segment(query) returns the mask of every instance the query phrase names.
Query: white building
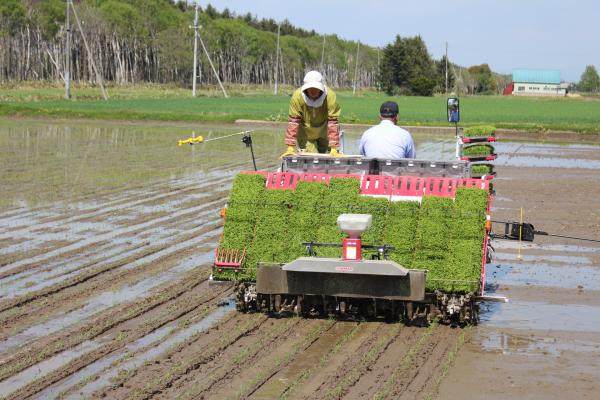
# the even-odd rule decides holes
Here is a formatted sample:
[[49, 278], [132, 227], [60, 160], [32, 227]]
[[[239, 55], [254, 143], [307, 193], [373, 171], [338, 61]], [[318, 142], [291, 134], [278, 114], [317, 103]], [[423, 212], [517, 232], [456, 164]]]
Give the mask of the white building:
[[568, 83], [561, 83], [560, 70], [544, 70], [522, 69], [514, 69], [512, 75], [512, 83], [506, 89], [504, 94], [538, 96], [565, 96], [567, 91]]

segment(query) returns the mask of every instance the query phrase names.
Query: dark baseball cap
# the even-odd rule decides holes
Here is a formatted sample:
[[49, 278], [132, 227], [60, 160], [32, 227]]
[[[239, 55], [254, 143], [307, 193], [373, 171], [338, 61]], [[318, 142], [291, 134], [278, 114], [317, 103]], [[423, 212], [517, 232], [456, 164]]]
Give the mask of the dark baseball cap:
[[398, 115], [399, 111], [398, 104], [395, 102], [391, 101], [387, 101], [382, 104], [380, 108], [380, 115], [384, 117], [394, 117]]

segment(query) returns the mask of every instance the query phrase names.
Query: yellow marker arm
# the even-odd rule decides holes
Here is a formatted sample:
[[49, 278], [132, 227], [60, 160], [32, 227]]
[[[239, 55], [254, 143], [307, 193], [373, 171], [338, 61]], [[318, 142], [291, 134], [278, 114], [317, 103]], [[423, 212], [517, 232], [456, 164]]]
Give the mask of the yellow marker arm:
[[178, 146], [181, 146], [185, 144], [189, 144], [192, 145], [198, 143], [202, 143], [204, 140], [202, 136], [199, 136], [195, 137], [191, 137], [187, 139], [183, 140], [178, 140]]

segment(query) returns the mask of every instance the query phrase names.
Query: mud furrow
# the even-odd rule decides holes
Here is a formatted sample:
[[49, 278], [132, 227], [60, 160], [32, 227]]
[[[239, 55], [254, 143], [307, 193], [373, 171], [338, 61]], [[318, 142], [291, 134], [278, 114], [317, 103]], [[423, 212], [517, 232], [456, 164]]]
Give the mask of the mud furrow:
[[183, 263], [178, 263], [173, 267], [169, 267], [165, 270], [159, 265], [159, 274], [151, 275], [142, 279], [137, 278], [137, 282], [131, 285], [120, 285], [116, 289], [102, 291], [89, 298], [78, 299], [74, 309], [71, 305], [57, 314], [57, 310], [52, 310], [41, 318], [42, 322], [32, 321], [30, 322], [38, 322], [23, 329], [24, 322], [20, 320], [16, 328], [12, 330], [18, 333], [7, 337], [4, 341], [0, 342], [0, 348], [7, 354], [26, 344], [39, 340], [45, 336], [57, 335], [63, 330], [82, 325], [86, 321], [99, 315], [107, 310], [116, 309], [122, 306], [151, 296], [170, 282], [175, 281], [192, 269], [200, 271], [207, 268], [198, 268], [197, 262], [189, 263], [184, 261]]
[[177, 219], [183, 220], [204, 217], [208, 216], [212, 212], [211, 207], [217, 208], [217, 205], [222, 203], [226, 195], [225, 191], [219, 193], [211, 195], [210, 203], [206, 203], [200, 206], [183, 210], [178, 210], [165, 217], [151, 220], [134, 226], [121, 228], [104, 233], [100, 233], [92, 237], [83, 238], [74, 245], [70, 245], [32, 257], [25, 258], [17, 262], [11, 263], [0, 267], [0, 272], [16, 269], [20, 271], [19, 267], [34, 268], [62, 257], [68, 254], [73, 255], [88, 246], [96, 245], [107, 240], [113, 240], [115, 236], [134, 235], [145, 229], [154, 228], [161, 228], [163, 224], [171, 222]]
[[214, 386], [212, 390], [202, 395], [202, 398], [216, 398], [220, 399], [231, 398], [240, 399], [249, 397], [265, 383], [269, 381], [280, 369], [284, 368], [291, 363], [321, 336], [335, 325], [335, 321], [331, 320], [305, 320], [287, 337], [280, 338], [276, 348], [255, 359], [249, 368], [242, 369], [238, 375], [234, 375], [232, 380], [225, 386]]
[[[109, 253], [96, 250], [97, 245], [92, 245], [78, 252], [73, 250], [75, 254], [72, 258], [70, 254], [58, 256], [53, 263], [44, 263], [42, 269], [21, 267], [22, 271], [6, 276], [0, 280], [0, 295], [5, 298], [0, 302], [1, 305], [5, 301], [18, 295], [25, 295], [42, 290], [46, 287], [59, 283], [63, 280], [74, 278], [92, 268], [103, 262], [110, 264], [125, 259], [129, 260], [136, 254], [143, 254], [149, 249], [174, 247], [172, 251], [176, 251], [180, 244], [196, 232], [206, 232], [206, 227], [220, 228], [221, 222], [219, 218], [215, 216], [207, 219], [199, 230], [197, 223], [188, 228], [182, 228], [177, 231], [177, 235], [172, 235], [167, 238], [156, 239], [152, 236], [148, 238], [144, 233], [134, 240], [115, 237], [111, 242], [116, 243], [121, 242], [131, 250], [120, 253], [120, 247], [115, 248], [116, 255], [106, 258]], [[9, 282], [15, 280], [20, 276], [27, 276], [26, 281], [21, 285]], [[157, 227], [158, 230], [163, 231], [167, 228]], [[94, 254], [101, 259], [93, 258]]]
[[344, 340], [354, 335], [359, 325], [354, 322], [339, 322], [325, 333], [290, 364], [280, 370], [252, 394], [251, 398], [256, 399], [260, 399], [281, 398], [284, 392], [292, 386], [298, 384], [315, 368], [320, 365], [321, 360], [325, 360], [336, 347], [342, 345]]
[[[436, 371], [435, 367], [442, 363], [447, 350], [454, 344], [458, 331], [445, 326], [436, 325], [432, 325], [422, 332], [418, 338], [410, 348], [403, 349], [401, 361], [389, 366], [391, 373], [384, 378], [380, 376], [379, 383], [373, 384], [369, 377], [365, 377], [363, 384], [368, 385], [372, 388], [377, 388], [375, 393], [369, 393], [374, 399], [385, 399], [385, 398], [396, 399], [405, 395], [409, 398], [413, 398], [413, 394], [406, 392], [417, 374], [422, 374], [422, 380], [434, 380]], [[429, 364], [432, 368], [423, 368], [424, 364]]]
[[297, 318], [276, 319], [272, 318], [258, 330], [242, 338], [233, 346], [228, 347], [212, 361], [193, 371], [174, 380], [173, 384], [154, 397], [165, 399], [177, 398], [184, 399], [196, 399], [205, 397], [214, 388], [229, 387], [231, 381], [245, 371], [253, 369], [256, 362], [276, 349], [283, 338], [289, 337], [301, 325], [301, 320]]
[[[21, 272], [10, 276], [0, 277], [0, 298], [13, 297], [41, 289], [40, 285], [48, 286], [50, 282], [68, 278], [73, 275], [87, 268], [92, 267], [101, 263], [108, 263], [120, 258], [127, 258], [128, 254], [131, 254], [138, 250], [151, 244], [147, 241], [143, 241], [137, 244], [124, 247], [121, 245], [112, 243], [92, 247], [86, 252], [72, 258], [61, 261], [53, 266], [43, 267], [39, 270], [25, 270]], [[22, 289], [21, 293], [18, 289]]]
[[126, 383], [132, 375], [139, 373], [139, 371], [130, 371], [128, 376], [113, 383], [115, 387], [94, 395], [97, 397], [107, 397], [113, 399], [146, 399], [154, 396], [171, 385], [174, 379], [197, 369], [216, 358], [222, 351], [236, 343], [245, 336], [259, 329], [269, 319], [263, 314], [238, 314], [234, 319], [235, 323], [228, 326], [218, 326], [212, 329], [206, 334], [198, 334], [175, 348], [160, 359], [158, 363], [150, 366], [154, 379], [142, 386], [127, 387]]
[[[401, 385], [397, 385], [394, 392], [390, 397], [394, 399], [410, 400], [418, 397], [423, 398], [428, 391], [427, 388], [436, 389], [436, 384], [441, 380], [444, 366], [449, 354], [456, 347], [459, 340], [464, 331], [454, 332], [449, 335], [444, 335], [440, 338], [433, 337], [431, 346], [425, 346], [422, 353], [415, 362], [414, 370], [417, 374], [411, 378], [410, 382], [403, 391]], [[444, 326], [439, 328], [446, 330], [449, 328]], [[434, 347], [430, 351], [429, 347]]]
[[[73, 387], [86, 377], [92, 375], [93, 370], [99, 371], [111, 365], [111, 361], [125, 358], [130, 353], [135, 344], [152, 344], [153, 333], [160, 329], [165, 331], [176, 332], [179, 326], [185, 326], [214, 308], [218, 299], [231, 293], [231, 287], [208, 287], [208, 281], [202, 281], [188, 291], [171, 301], [165, 302], [151, 311], [119, 324], [93, 340], [85, 342], [32, 366], [7, 380], [0, 383], [0, 387], [13, 385], [11, 398], [27, 397], [37, 393], [36, 398], [46, 398]], [[77, 374], [83, 368], [85, 373]], [[80, 347], [81, 351], [76, 351]]]
[[318, 361], [304, 369], [297, 375], [282, 394], [281, 398], [298, 399], [307, 398], [317, 391], [329, 377], [335, 375], [338, 370], [343, 370], [344, 366], [349, 362], [349, 358], [354, 354], [360, 352], [362, 348], [366, 347], [374, 332], [380, 328], [380, 325], [375, 323], [362, 323], [355, 326], [349, 334], [341, 337], [337, 343], [320, 357]]
[[55, 334], [42, 338], [29, 345], [3, 357], [0, 366], [0, 380], [18, 372], [32, 365], [83, 342], [94, 338], [119, 324], [148, 312], [161, 305], [179, 296], [207, 279], [210, 274], [208, 268], [200, 271], [193, 271], [188, 273], [181, 279], [163, 287], [150, 297], [146, 297], [130, 303], [125, 303], [102, 312], [84, 323], [60, 331]]
[[316, 399], [328, 398], [326, 399], [337, 399], [342, 398], [355, 383], [368, 371], [381, 355], [388, 347], [406, 328], [399, 324], [381, 324], [380, 329], [376, 330], [364, 343], [359, 352], [351, 355], [341, 370], [336, 371], [327, 377], [316, 391], [307, 397], [309, 398]]
[[[165, 257], [173, 257], [180, 258], [185, 249], [198, 251], [202, 242], [196, 242], [208, 237], [207, 243], [214, 243], [216, 236], [221, 225], [220, 222], [212, 225], [207, 225], [191, 233], [177, 239], [180, 245], [175, 247], [172, 243], [144, 248], [141, 252], [137, 252], [119, 260], [83, 271], [75, 276], [34, 292], [11, 299], [0, 302], [0, 314], [5, 324], [24, 316], [36, 314], [38, 319], [40, 311], [46, 308], [55, 308], [68, 299], [72, 303], [74, 299], [80, 298], [83, 293], [87, 297], [94, 295], [94, 290], [105, 290], [113, 284], [121, 283], [124, 278], [147, 272], [141, 267], [145, 264], [152, 266], [165, 261]], [[40, 299], [38, 304], [28, 308], [22, 307], [27, 304]], [[58, 294], [54, 300], [47, 297]], [[190, 240], [193, 244], [186, 245]]]
[[[86, 263], [90, 261], [89, 257], [94, 254], [98, 246], [103, 246], [108, 244], [124, 246], [128, 246], [151, 242], [156, 245], [168, 239], [185, 234], [190, 229], [182, 226], [185, 221], [189, 219], [189, 215], [183, 214], [172, 219], [164, 218], [153, 224], [146, 220], [141, 228], [124, 230], [120, 229], [112, 229], [112, 236], [103, 241], [95, 243], [88, 243], [84, 246], [75, 247], [69, 251], [57, 254], [49, 259], [19, 266], [6, 267], [4, 271], [0, 272], [0, 285], [6, 278], [25, 273], [31, 276], [35, 274], [34, 269], [39, 268], [57, 270], [60, 266], [75, 262], [83, 256]], [[217, 198], [214, 202], [207, 204], [206, 209], [201, 209], [192, 213], [196, 218], [191, 220], [196, 222], [190, 226], [199, 225], [199, 217], [207, 217], [203, 222], [210, 223], [218, 219], [214, 210], [223, 204], [223, 198]], [[96, 233], [88, 234], [86, 236], [95, 235]], [[106, 253], [100, 253], [103, 257]]]
[[[113, 189], [103, 190], [69, 199], [69, 212], [82, 213], [91, 213], [108, 209], [116, 210], [133, 206], [138, 203], [160, 198], [171, 193], [189, 189], [202, 189], [205, 185], [198, 186], [198, 179], [187, 177], [185, 178], [160, 180], [154, 183], [145, 183], [141, 185], [130, 185]], [[61, 217], [64, 213], [65, 207], [58, 201], [59, 207], [54, 204], [30, 208], [22, 208], [20, 212], [7, 216], [0, 214], [0, 226], [7, 228], [12, 232], [16, 229], [27, 229], [31, 224], [32, 220], [40, 220]], [[231, 175], [223, 173], [216, 169], [203, 175], [203, 181], [207, 184], [215, 184], [231, 181]], [[79, 214], [72, 218], [81, 218]]]

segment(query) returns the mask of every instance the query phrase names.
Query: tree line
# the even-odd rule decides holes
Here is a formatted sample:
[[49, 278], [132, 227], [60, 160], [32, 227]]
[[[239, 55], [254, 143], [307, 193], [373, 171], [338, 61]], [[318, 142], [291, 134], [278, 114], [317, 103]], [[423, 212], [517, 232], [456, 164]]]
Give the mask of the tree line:
[[[71, 36], [70, 67], [72, 80], [96, 83], [91, 62], [96, 62], [103, 78], [116, 84], [128, 84], [140, 82], [175, 83], [181, 85], [190, 85], [192, 80], [193, 30], [194, 8], [182, 1], [158, 0], [82, 0], [73, 3], [83, 27], [81, 33], [73, 25], [68, 33], [65, 27], [66, 0], [3, 0], [0, 4], [0, 81], [47, 80], [62, 80], [66, 61], [65, 52], [66, 34]], [[204, 42], [220, 77], [224, 82], [239, 84], [274, 84], [278, 22], [271, 19], [260, 20], [250, 14], [238, 16], [226, 9], [221, 12], [209, 5], [200, 10], [200, 36]], [[357, 42], [343, 40], [335, 35], [321, 35], [295, 27], [288, 20], [281, 22], [279, 84], [297, 85], [302, 81], [305, 71], [312, 69], [322, 69], [330, 85], [338, 87], [351, 87], [354, 80]], [[377, 78], [377, 48], [361, 45], [358, 60], [357, 86], [375, 87]], [[198, 74], [200, 82], [211, 84], [217, 83], [206, 57], [200, 49]], [[92, 59], [85, 50], [82, 33], [87, 37]]]
[[[73, 0], [83, 32], [79, 31], [71, 15], [71, 30], [66, 29], [66, 0], [0, 0], [0, 82], [33, 80], [56, 81], [63, 79], [66, 68], [65, 46], [67, 35], [71, 38], [70, 57], [70, 77], [76, 81], [97, 83], [93, 67], [95, 62], [102, 78], [114, 84], [133, 84], [143, 82], [170, 83], [185, 86], [192, 85], [193, 31], [194, 8], [185, 1], [161, 0]], [[335, 35], [323, 35], [293, 26], [288, 20], [259, 19], [251, 14], [238, 15], [226, 8], [221, 12], [209, 4], [200, 10], [200, 33], [221, 80], [226, 83], [272, 85], [275, 79], [277, 30], [281, 31], [278, 73], [279, 84], [298, 86], [307, 70], [315, 69], [323, 71], [329, 86], [352, 88], [355, 78], [357, 87], [379, 88], [390, 94], [429, 95], [446, 90], [446, 69], [448, 76], [448, 91], [475, 94], [498, 93], [505, 83], [499, 75], [493, 74], [487, 64], [466, 69], [445, 60], [433, 60], [420, 36], [403, 38], [399, 36], [383, 49], [361, 44], [357, 60], [357, 42], [344, 40]], [[206, 56], [200, 51], [197, 75], [201, 84], [217, 84]], [[82, 35], [86, 36], [91, 52], [86, 51]]]

